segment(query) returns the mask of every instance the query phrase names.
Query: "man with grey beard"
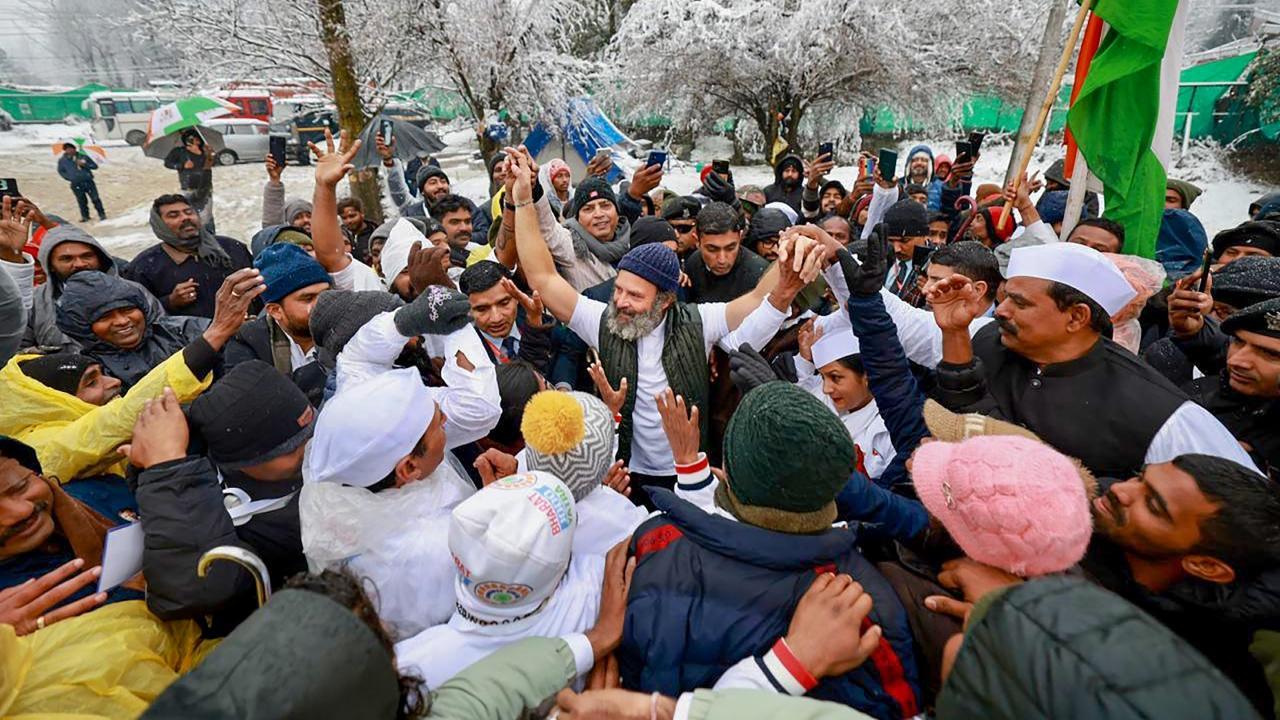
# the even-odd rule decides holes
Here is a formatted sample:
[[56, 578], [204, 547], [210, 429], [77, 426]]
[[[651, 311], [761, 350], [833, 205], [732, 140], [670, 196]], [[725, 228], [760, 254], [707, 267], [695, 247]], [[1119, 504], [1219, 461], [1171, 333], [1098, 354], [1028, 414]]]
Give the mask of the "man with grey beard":
[[730, 352], [746, 344], [758, 350], [770, 340], [787, 317], [796, 294], [816, 277], [820, 264], [818, 253], [808, 252], [774, 265], [750, 292], [728, 303], [683, 304], [676, 301], [681, 265], [675, 252], [659, 242], [633, 247], [618, 263], [613, 295], [608, 304], [583, 297], [556, 270], [553, 258], [540, 232], [532, 199], [533, 161], [523, 149], [507, 149], [515, 175], [512, 192], [519, 263], [531, 287], [539, 293], [549, 311], [599, 353], [601, 366], [610, 382], [625, 394], [618, 430], [618, 457], [630, 467], [632, 499], [649, 507], [648, 486], [673, 487], [677, 470], [658, 408], [657, 396], [669, 388], [690, 407], [691, 416], [700, 422], [705, 447], [709, 410], [709, 354], [715, 344]]

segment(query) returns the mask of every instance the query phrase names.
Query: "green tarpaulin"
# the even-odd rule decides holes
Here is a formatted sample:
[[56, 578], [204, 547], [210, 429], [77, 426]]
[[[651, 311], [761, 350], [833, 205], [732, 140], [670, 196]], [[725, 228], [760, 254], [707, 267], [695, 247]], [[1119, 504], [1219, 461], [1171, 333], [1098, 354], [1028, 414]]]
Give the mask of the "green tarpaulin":
[[45, 123], [60, 122], [69, 116], [91, 118], [91, 112], [82, 106], [91, 93], [110, 90], [109, 86], [98, 84], [88, 84], [74, 89], [57, 92], [42, 92], [16, 88], [0, 87], [0, 108], [11, 114], [17, 122], [40, 122]]

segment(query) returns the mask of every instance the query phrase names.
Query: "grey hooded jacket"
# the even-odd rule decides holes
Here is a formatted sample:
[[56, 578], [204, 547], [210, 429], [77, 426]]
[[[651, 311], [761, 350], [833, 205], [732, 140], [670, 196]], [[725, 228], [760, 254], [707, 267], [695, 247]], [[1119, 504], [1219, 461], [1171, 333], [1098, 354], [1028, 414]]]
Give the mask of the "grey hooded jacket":
[[[57, 347], [66, 352], [77, 352], [81, 345], [61, 331], [57, 325], [56, 307], [61, 297], [66, 280], [58, 279], [50, 268], [49, 259], [54, 249], [65, 242], [77, 242], [93, 247], [99, 256], [100, 271], [115, 278], [119, 276], [116, 260], [101, 246], [97, 240], [75, 225], [63, 224], [48, 231], [39, 249], [38, 260], [49, 280], [35, 288], [32, 307], [28, 315], [27, 326], [21, 344], [23, 348], [36, 346]], [[131, 281], [125, 281], [144, 292], [149, 311], [161, 318], [166, 314], [159, 301], [141, 286]]]

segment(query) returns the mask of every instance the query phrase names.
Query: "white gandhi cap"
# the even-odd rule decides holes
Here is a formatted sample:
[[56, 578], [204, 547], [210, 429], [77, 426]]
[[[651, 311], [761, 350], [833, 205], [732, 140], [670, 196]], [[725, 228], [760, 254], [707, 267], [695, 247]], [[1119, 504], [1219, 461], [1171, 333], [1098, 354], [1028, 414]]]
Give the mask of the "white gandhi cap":
[[1136, 292], [1118, 268], [1100, 252], [1084, 245], [1073, 243], [1055, 243], [1043, 245], [1017, 248], [1012, 251], [1006, 274], [1006, 278], [1029, 277], [1058, 282], [1080, 291], [1099, 305], [1110, 315], [1114, 315], [1135, 297]]

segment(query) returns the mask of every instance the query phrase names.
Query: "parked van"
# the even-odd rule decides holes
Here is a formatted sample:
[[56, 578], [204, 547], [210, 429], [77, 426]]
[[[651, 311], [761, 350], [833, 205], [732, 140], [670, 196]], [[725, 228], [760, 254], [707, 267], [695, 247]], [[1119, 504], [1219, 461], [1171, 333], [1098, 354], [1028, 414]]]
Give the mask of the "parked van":
[[90, 94], [82, 107], [90, 113], [93, 132], [98, 139], [123, 139], [131, 145], [140, 146], [145, 143], [151, 114], [158, 106], [174, 101], [172, 96], [148, 92], [119, 92], [103, 91]]
[[269, 152], [269, 124], [263, 121], [253, 119], [217, 118], [203, 122], [203, 126], [210, 128], [222, 134], [226, 148], [218, 153], [216, 160], [219, 165], [230, 165], [240, 162], [264, 162]]

